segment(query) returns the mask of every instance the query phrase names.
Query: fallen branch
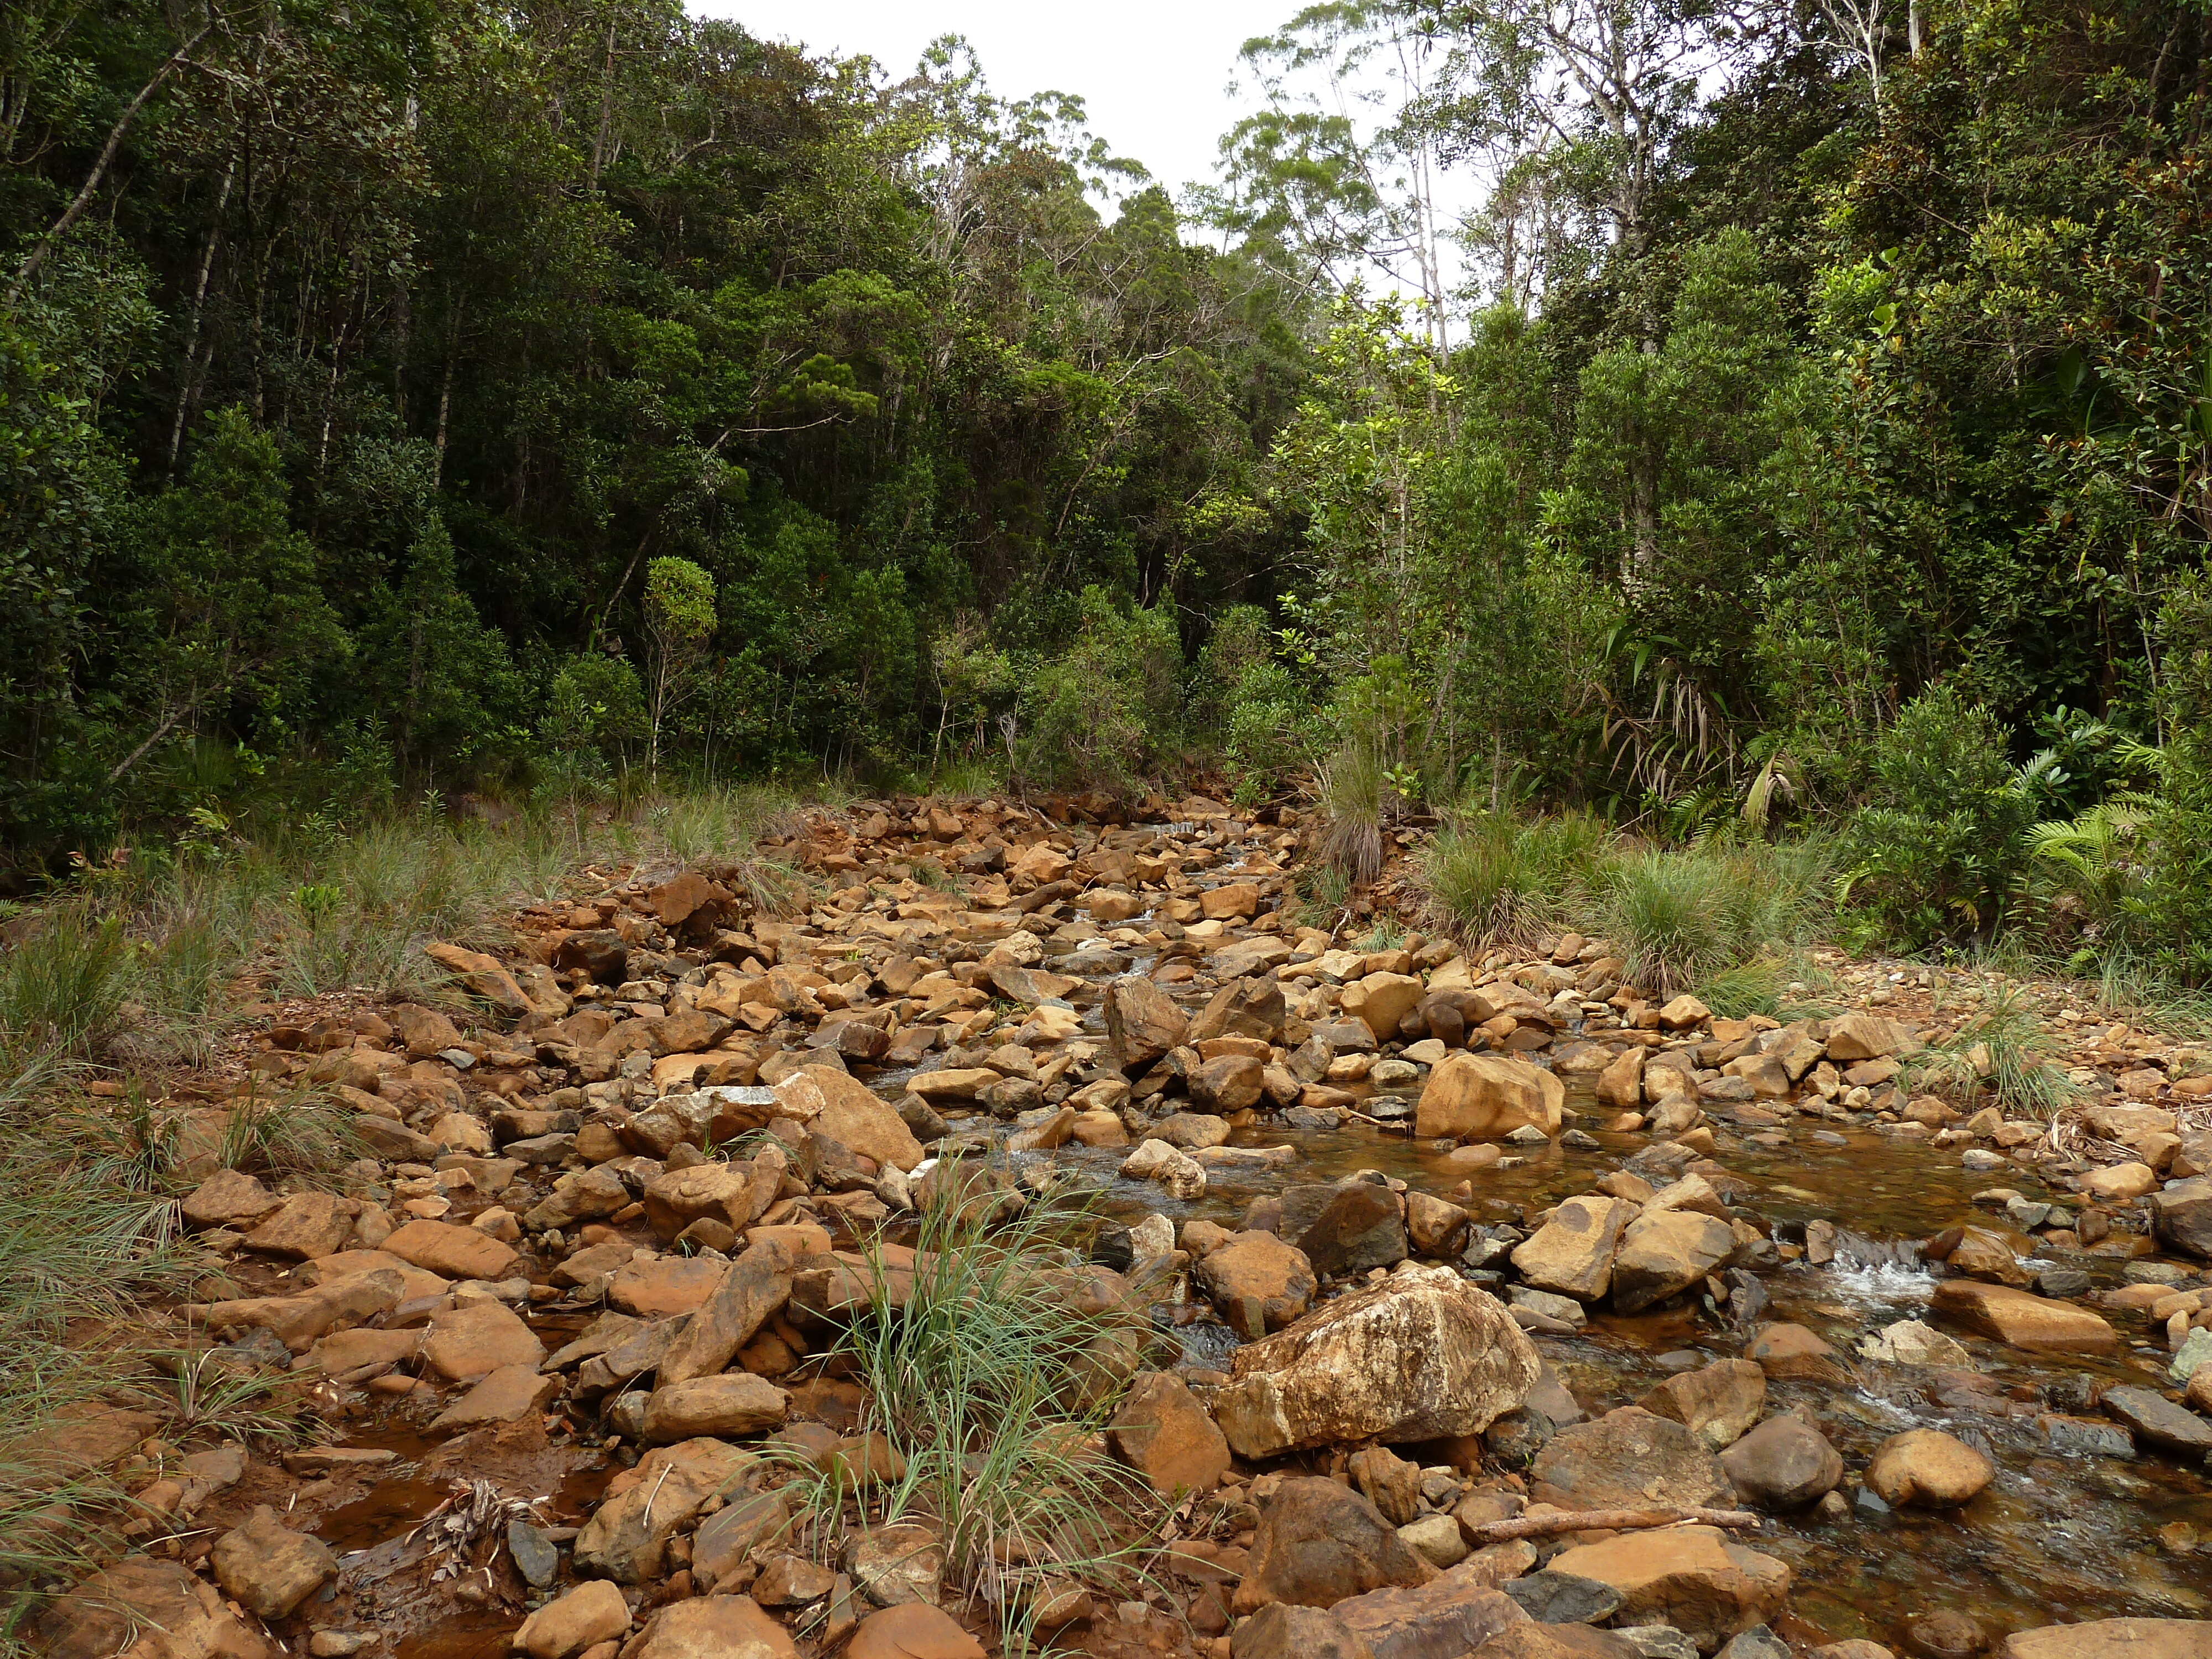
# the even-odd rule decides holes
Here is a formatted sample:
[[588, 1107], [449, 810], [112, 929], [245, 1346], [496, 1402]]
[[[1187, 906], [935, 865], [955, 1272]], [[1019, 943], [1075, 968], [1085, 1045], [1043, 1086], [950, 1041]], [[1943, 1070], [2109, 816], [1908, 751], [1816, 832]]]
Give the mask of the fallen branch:
[[1474, 1549], [1513, 1540], [1583, 1531], [1643, 1529], [1690, 1524], [1730, 1528], [1757, 1528], [1764, 1518], [1753, 1511], [1686, 1508], [1676, 1510], [1610, 1510], [1545, 1513], [1463, 1528], [1463, 1534]]

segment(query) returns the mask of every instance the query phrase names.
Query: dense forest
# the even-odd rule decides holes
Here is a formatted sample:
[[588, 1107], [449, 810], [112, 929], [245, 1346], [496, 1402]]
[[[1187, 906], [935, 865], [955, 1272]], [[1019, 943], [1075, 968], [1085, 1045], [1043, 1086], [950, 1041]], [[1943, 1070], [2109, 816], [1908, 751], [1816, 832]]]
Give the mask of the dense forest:
[[[664, 776], [838, 775], [878, 784], [1109, 788], [1175, 775], [1263, 799], [1313, 791], [1339, 823], [1417, 811], [1583, 811], [1660, 842], [1833, 828], [1853, 902], [1907, 944], [1987, 933], [2042, 867], [2093, 927], [2191, 979], [2212, 966], [2211, 191], [2204, 174], [2212, 11], [2169, 0], [1340, 0], [1247, 46], [1243, 71], [1267, 96], [1224, 140], [1218, 179], [1181, 199], [1090, 131], [1074, 99], [1001, 100], [950, 36], [912, 74], [802, 53], [653, 0], [481, 7], [469, 0], [21, 0], [0, 24], [0, 823], [21, 872], [94, 861], [142, 830], [269, 811], [347, 816], [404, 799], [622, 789]], [[1443, 223], [1437, 179], [1480, 179], [1482, 207]]]

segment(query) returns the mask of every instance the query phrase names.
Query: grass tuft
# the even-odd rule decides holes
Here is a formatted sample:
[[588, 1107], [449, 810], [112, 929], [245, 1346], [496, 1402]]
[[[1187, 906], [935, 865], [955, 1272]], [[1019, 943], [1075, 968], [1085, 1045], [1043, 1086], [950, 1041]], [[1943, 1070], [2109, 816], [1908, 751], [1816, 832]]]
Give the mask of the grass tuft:
[[1814, 843], [1784, 848], [1759, 844], [1735, 849], [1699, 842], [1680, 851], [1648, 850], [1623, 857], [1606, 873], [1597, 911], [1597, 928], [1622, 951], [1629, 979], [1656, 995], [1668, 997], [1722, 975], [1799, 938], [1810, 920], [1828, 875], [1825, 849]]
[[1480, 812], [1459, 818], [1435, 838], [1425, 858], [1424, 872], [1431, 917], [1437, 927], [1471, 946], [1533, 947], [1539, 939], [1589, 918], [1591, 889], [1609, 854], [1609, 831], [1601, 820], [1580, 812], [1525, 820], [1502, 813]]
[[1147, 1326], [1144, 1305], [1109, 1304], [1069, 1244], [1088, 1224], [1081, 1196], [1033, 1203], [1010, 1223], [993, 1229], [958, 1200], [965, 1184], [945, 1182], [948, 1196], [922, 1213], [910, 1291], [901, 1302], [891, 1288], [903, 1273], [877, 1253], [871, 1306], [851, 1322], [834, 1348], [831, 1364], [865, 1386], [871, 1401], [868, 1427], [888, 1438], [903, 1471], [880, 1488], [858, 1492], [841, 1468], [801, 1474], [812, 1530], [805, 1542], [830, 1562], [854, 1534], [907, 1521], [926, 1526], [943, 1540], [945, 1583], [991, 1610], [1009, 1653], [1030, 1644], [1038, 1603], [1072, 1582], [1124, 1597], [1141, 1583], [1146, 1539], [1161, 1504], [1141, 1478], [1095, 1450], [1096, 1441], [1140, 1356]]
[[1906, 1064], [1905, 1080], [1911, 1091], [1937, 1094], [1963, 1107], [1972, 1105], [1986, 1089], [2008, 1116], [2048, 1120], [2081, 1100], [2082, 1092], [2051, 1060], [2057, 1042], [2020, 986], [1990, 981], [1985, 987], [1981, 1011], [1966, 1020], [1953, 1036], [1931, 1047]]

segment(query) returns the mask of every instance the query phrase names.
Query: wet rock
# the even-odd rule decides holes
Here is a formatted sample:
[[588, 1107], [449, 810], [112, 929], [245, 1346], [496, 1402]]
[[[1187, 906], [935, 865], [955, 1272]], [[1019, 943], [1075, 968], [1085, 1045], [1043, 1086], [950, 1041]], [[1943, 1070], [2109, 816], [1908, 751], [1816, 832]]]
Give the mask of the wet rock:
[[1737, 1634], [1721, 1648], [1715, 1659], [1795, 1659], [1792, 1650], [1762, 1623]]
[[1942, 1609], [1916, 1616], [1907, 1621], [1902, 1632], [1905, 1651], [1916, 1659], [1970, 1659], [1985, 1650], [1987, 1635], [1975, 1620], [1954, 1610]]
[[1790, 1567], [1773, 1558], [1728, 1540], [1717, 1528], [1692, 1527], [1624, 1534], [1614, 1540], [1564, 1551], [1551, 1562], [1553, 1571], [1600, 1581], [1620, 1593], [1624, 1601], [1615, 1618], [1620, 1624], [1664, 1623], [1680, 1631], [1702, 1650], [1711, 1650], [1739, 1632], [1780, 1615], [1793, 1577]]
[[2212, 1424], [2152, 1389], [2137, 1386], [2123, 1386], [2106, 1389], [2100, 1402], [2106, 1413], [2131, 1430], [2139, 1440], [2160, 1449], [2199, 1458], [2212, 1451]]
[[1663, 1380], [1637, 1403], [1647, 1412], [1684, 1424], [1711, 1448], [1717, 1451], [1732, 1444], [1757, 1422], [1766, 1396], [1766, 1377], [1759, 1365], [1750, 1360], [1723, 1360]]
[[1212, 1492], [1231, 1463], [1228, 1444], [1218, 1426], [1180, 1377], [1166, 1371], [1140, 1374], [1107, 1425], [1107, 1439], [1115, 1454], [1139, 1472], [1163, 1497]]
[[1249, 1231], [1237, 1233], [1204, 1256], [1191, 1270], [1194, 1282], [1237, 1333], [1250, 1340], [1289, 1326], [1308, 1310], [1317, 1286], [1317, 1278], [1304, 1253], [1268, 1231]]
[[1635, 1212], [1635, 1206], [1620, 1200], [1587, 1195], [1563, 1200], [1546, 1224], [1512, 1252], [1511, 1260], [1529, 1285], [1587, 1303], [1601, 1300], [1611, 1288], [1614, 1258], [1623, 1232]]
[[1762, 1422], [1721, 1454], [1721, 1464], [1742, 1500], [1761, 1508], [1788, 1511], [1812, 1505], [1835, 1488], [1843, 1477], [1844, 1459], [1822, 1433], [1793, 1414], [1782, 1414]]
[[263, 1620], [281, 1620], [337, 1577], [337, 1565], [331, 1550], [318, 1539], [287, 1528], [274, 1509], [263, 1504], [254, 1510], [245, 1522], [222, 1535], [215, 1545], [210, 1563], [216, 1580], [233, 1600]]
[[1537, 1622], [1549, 1625], [1594, 1624], [1612, 1616], [1623, 1605], [1623, 1595], [1608, 1583], [1548, 1568], [1505, 1583], [1500, 1588]]
[[845, 1659], [984, 1659], [984, 1647], [948, 1614], [933, 1606], [912, 1603], [877, 1610], [861, 1620], [845, 1650]]
[[1395, 1443], [1479, 1433], [1502, 1413], [1516, 1407], [1537, 1379], [1538, 1362], [1533, 1346], [1501, 1304], [1445, 1268], [1407, 1266], [1379, 1284], [1355, 1291], [1310, 1313], [1278, 1334], [1242, 1347], [1234, 1358], [1234, 1380], [1217, 1392], [1214, 1412], [1233, 1450], [1244, 1457], [1266, 1457], [1285, 1450], [1372, 1439]]
[[1652, 1624], [1622, 1627], [1616, 1632], [1644, 1659], [1696, 1659], [1698, 1650], [1697, 1644], [1687, 1636], [1668, 1625]]
[[1279, 983], [1269, 978], [1241, 978], [1222, 987], [1189, 1024], [1183, 1039], [1194, 1045], [1227, 1036], [1243, 1036], [1273, 1042], [1280, 1036], [1287, 1011]]
[[1231, 1610], [1241, 1614], [1278, 1601], [1324, 1608], [1383, 1586], [1420, 1584], [1432, 1577], [1435, 1571], [1409, 1549], [1384, 1516], [1364, 1498], [1330, 1480], [1299, 1478], [1285, 1480], [1261, 1516]]
[[2001, 1659], [2204, 1659], [2212, 1655], [2212, 1621], [2142, 1618], [2122, 1618], [2045, 1627], [2009, 1635], [2000, 1650]]
[[2154, 1231], [2159, 1241], [2171, 1249], [2203, 1259], [2212, 1259], [2212, 1178], [2198, 1176], [2169, 1184], [2149, 1199]]
[[1185, 1040], [1188, 1020], [1162, 988], [1146, 977], [1133, 975], [1115, 980], [1107, 987], [1103, 1001], [1108, 1042], [1118, 1066], [1126, 1074], [1135, 1076]]
[[1164, 1188], [1171, 1197], [1186, 1200], [1198, 1197], [1206, 1191], [1206, 1177], [1204, 1167], [1164, 1140], [1148, 1139], [1140, 1142], [1120, 1166], [1118, 1173], [1127, 1179], [1154, 1181]]
[[1231, 1131], [1221, 1116], [1207, 1112], [1176, 1113], [1152, 1125], [1150, 1135], [1185, 1152], [1225, 1144]]
[[696, 1378], [654, 1389], [643, 1417], [644, 1438], [652, 1443], [667, 1444], [702, 1437], [721, 1438], [763, 1432], [781, 1425], [789, 1411], [789, 1395], [764, 1379], [743, 1371]]
[[1937, 1314], [1975, 1332], [2027, 1352], [2104, 1353], [2116, 1352], [2121, 1345], [2118, 1333], [2100, 1316], [2085, 1309], [2010, 1286], [1950, 1279], [1936, 1285], [1932, 1306]]
[[1656, 1503], [1696, 1507], [1723, 1506], [1734, 1492], [1722, 1463], [1692, 1431], [1683, 1425], [1628, 1406], [1561, 1431], [1547, 1443], [1530, 1470], [1531, 1480], [1551, 1490], [1550, 1500], [1570, 1509], [1633, 1507]]
[[1500, 1139], [1518, 1127], [1533, 1127], [1551, 1136], [1559, 1129], [1565, 1099], [1565, 1086], [1553, 1073], [1514, 1058], [1456, 1051], [1433, 1069], [1416, 1106], [1415, 1134], [1421, 1139]]
[[526, 1619], [511, 1638], [512, 1648], [532, 1659], [572, 1659], [599, 1644], [620, 1638], [629, 1628], [630, 1613], [620, 1591], [611, 1582], [598, 1581], [586, 1583], [542, 1607]]
[[1954, 1339], [1920, 1321], [1906, 1320], [1895, 1322], [1860, 1342], [1858, 1351], [1863, 1357], [1882, 1363], [1954, 1369], [1972, 1369], [1972, 1360], [1967, 1350]]
[[1237, 1626], [1230, 1637], [1231, 1659], [1373, 1659], [1367, 1644], [1329, 1613], [1317, 1608], [1278, 1601], [1271, 1603]]
[[1417, 1191], [1408, 1191], [1404, 1196], [1406, 1227], [1413, 1250], [1420, 1255], [1442, 1258], [1457, 1255], [1465, 1246], [1472, 1220], [1469, 1212], [1458, 1206]]
[[1388, 1187], [1358, 1180], [1340, 1186], [1297, 1243], [1318, 1274], [1332, 1276], [1349, 1274], [1395, 1264], [1407, 1256], [1407, 1239], [1399, 1199]]
[[1612, 1298], [1615, 1310], [1623, 1313], [1634, 1313], [1692, 1286], [1726, 1261], [1737, 1247], [1735, 1233], [1728, 1224], [1693, 1210], [1646, 1211], [1625, 1230], [1613, 1265]]
[[1983, 1455], [1955, 1437], [1937, 1429], [1916, 1429], [1891, 1437], [1878, 1447], [1866, 1473], [1867, 1485], [1891, 1506], [1910, 1504], [1934, 1508], [1956, 1507], [1970, 1501], [1990, 1484], [1995, 1470]]
[[1746, 1358], [1759, 1364], [1770, 1380], [1805, 1381], [1838, 1383], [1845, 1380], [1845, 1371], [1831, 1346], [1802, 1325], [1783, 1322], [1763, 1326], [1746, 1349]]

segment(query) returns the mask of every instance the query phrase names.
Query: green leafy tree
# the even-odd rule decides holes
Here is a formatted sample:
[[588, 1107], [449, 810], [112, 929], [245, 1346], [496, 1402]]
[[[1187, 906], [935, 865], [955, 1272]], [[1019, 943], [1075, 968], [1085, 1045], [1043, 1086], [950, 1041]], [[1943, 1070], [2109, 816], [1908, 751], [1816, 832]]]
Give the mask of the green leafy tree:
[[665, 557], [653, 560], [648, 568], [643, 605], [645, 627], [649, 644], [647, 696], [648, 715], [647, 775], [657, 778], [662, 729], [671, 712], [696, 689], [696, 672], [716, 629], [715, 585], [712, 577], [695, 563], [681, 558]]

